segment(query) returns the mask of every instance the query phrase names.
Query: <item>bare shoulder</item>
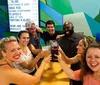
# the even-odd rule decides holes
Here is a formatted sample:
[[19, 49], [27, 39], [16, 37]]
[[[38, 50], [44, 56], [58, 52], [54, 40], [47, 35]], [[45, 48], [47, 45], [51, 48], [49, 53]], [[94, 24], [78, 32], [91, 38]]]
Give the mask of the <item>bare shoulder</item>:
[[5, 65], [0, 66], [0, 75], [4, 75], [2, 76], [6, 75], [6, 76], [10, 74], [11, 72], [12, 74], [12, 67], [8, 66], [10, 65], [5, 64]]
[[3, 75], [4, 76], [5, 75], [9, 77], [9, 74], [11, 76], [15, 76], [15, 74], [18, 75], [16, 74], [23, 73], [22, 71], [21, 73], [21, 71], [10, 66], [6, 63], [2, 63], [1, 65], [0, 63], [0, 76]]
[[19, 85], [21, 84], [22, 85], [26, 85], [24, 84], [29, 85], [33, 83], [34, 84], [37, 80], [38, 79], [34, 77], [36, 76], [32, 76], [28, 74], [24, 73], [21, 71], [17, 69], [13, 68], [8, 65], [4, 65], [6, 66], [0, 67], [0, 76], [1, 78], [0, 79], [4, 81], [5, 79], [5, 82], [11, 83], [12, 82]]
[[0, 64], [0, 85], [2, 84], [6, 85], [4, 84], [9, 84], [9, 82], [10, 84], [9, 79], [12, 77], [8, 76], [10, 71], [10, 69], [9, 65], [5, 64]]

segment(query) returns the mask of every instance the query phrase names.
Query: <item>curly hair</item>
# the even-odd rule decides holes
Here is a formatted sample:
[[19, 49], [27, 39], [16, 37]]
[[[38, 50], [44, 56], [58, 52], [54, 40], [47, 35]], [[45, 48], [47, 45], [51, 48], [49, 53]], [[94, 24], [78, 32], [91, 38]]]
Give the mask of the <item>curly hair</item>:
[[91, 36], [87, 36], [83, 38], [83, 48], [86, 49], [91, 43], [95, 43], [96, 42]]

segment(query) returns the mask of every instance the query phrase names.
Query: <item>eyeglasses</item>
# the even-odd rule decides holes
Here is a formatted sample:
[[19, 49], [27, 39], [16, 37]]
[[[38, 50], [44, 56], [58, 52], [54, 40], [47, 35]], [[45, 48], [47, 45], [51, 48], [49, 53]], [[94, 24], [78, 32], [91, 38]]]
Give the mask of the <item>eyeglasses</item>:
[[31, 26], [31, 28], [34, 28], [32, 29], [37, 28], [35, 26]]

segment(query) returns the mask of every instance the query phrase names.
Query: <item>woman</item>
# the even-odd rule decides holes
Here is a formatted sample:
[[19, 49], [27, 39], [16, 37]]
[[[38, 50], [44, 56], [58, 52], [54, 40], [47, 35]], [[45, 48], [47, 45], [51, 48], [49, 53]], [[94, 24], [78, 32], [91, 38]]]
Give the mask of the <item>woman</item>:
[[77, 55], [71, 58], [68, 58], [65, 54], [61, 49], [60, 47], [60, 51], [62, 55], [63, 60], [68, 64], [74, 64], [78, 62], [81, 62], [81, 56], [82, 58], [85, 50], [89, 45], [90, 44], [94, 42], [97, 42], [89, 36], [87, 37], [85, 37], [79, 41], [77, 48]]
[[0, 49], [2, 53], [3, 57], [1, 61], [0, 59], [0, 85], [9, 85], [11, 83], [21, 85], [30, 85], [35, 84], [40, 80], [42, 72], [43, 72], [44, 67], [47, 62], [50, 62], [51, 59], [50, 56], [45, 58], [44, 59], [41, 64], [41, 65], [37, 71], [34, 75], [35, 76], [32, 76], [26, 73], [23, 73], [23, 72], [19, 70], [14, 68], [13, 65], [13, 63], [19, 61], [19, 60], [21, 56], [21, 49], [15, 37], [11, 37], [7, 38], [3, 38], [0, 42]]
[[[41, 28], [38, 27], [38, 29], [33, 21], [32, 21], [28, 22], [26, 22], [26, 29], [29, 33], [30, 39], [28, 46], [29, 48], [32, 52], [33, 56], [37, 56], [37, 54], [41, 51], [42, 47], [40, 41], [41, 40], [40, 37], [40, 32], [43, 32]], [[38, 63], [38, 66], [40, 66], [42, 59], [43, 58], [41, 58]]]
[[72, 79], [78, 81], [80, 80], [83, 81], [83, 85], [100, 85], [100, 44], [95, 43], [90, 45], [86, 48], [85, 54], [84, 52], [84, 57], [82, 59], [82, 69], [74, 71], [70, 69], [70, 68], [66, 66], [66, 63], [62, 60], [61, 55], [62, 54], [59, 54], [58, 59], [58, 60], [60, 63], [64, 71], [70, 79]]
[[28, 45], [30, 39], [29, 38], [29, 33], [26, 31], [20, 31], [18, 34], [18, 42], [22, 51], [22, 54], [19, 61], [17, 62], [15, 62], [13, 63], [14, 67], [19, 69], [26, 73], [33, 74], [34, 74], [36, 70], [35, 67], [37, 66], [37, 62], [38, 62], [40, 58], [44, 57], [45, 53], [46, 52], [41, 51], [34, 59], [34, 57], [29, 49], [27, 45]]

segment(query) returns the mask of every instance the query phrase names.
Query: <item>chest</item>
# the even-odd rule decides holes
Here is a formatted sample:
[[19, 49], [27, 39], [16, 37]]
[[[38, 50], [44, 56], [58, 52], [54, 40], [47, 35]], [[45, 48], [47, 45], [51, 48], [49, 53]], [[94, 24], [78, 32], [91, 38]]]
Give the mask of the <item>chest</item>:
[[31, 52], [27, 47], [25, 51], [26, 52], [22, 52], [23, 56], [24, 56], [25, 60], [29, 62], [32, 61], [33, 57], [32, 53]]
[[92, 77], [92, 76], [88, 76], [84, 78], [84, 82], [83, 85], [100, 85], [100, 80], [97, 80]]

